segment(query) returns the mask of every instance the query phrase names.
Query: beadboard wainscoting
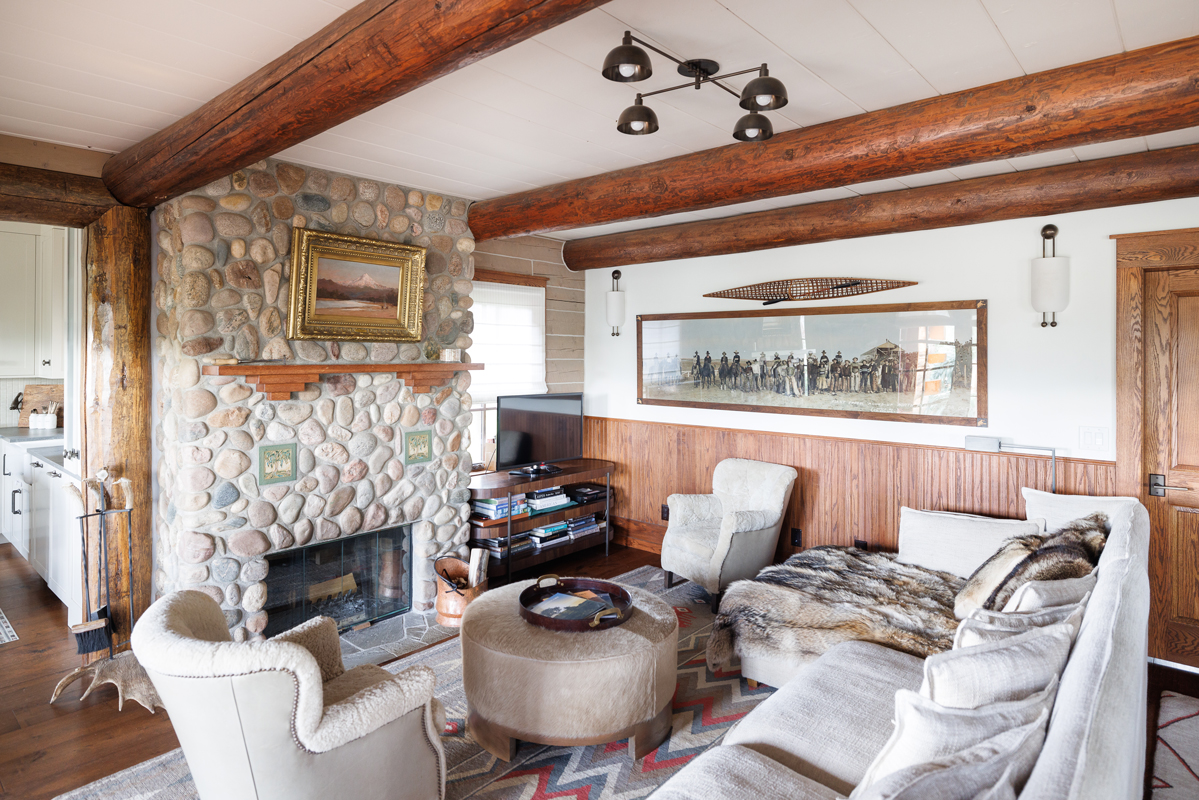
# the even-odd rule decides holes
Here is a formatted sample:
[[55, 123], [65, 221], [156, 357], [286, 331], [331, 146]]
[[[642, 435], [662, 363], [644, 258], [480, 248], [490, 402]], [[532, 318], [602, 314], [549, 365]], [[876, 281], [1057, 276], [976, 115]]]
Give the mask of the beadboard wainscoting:
[[[616, 491], [612, 513], [617, 543], [658, 553], [666, 524], [661, 518], [661, 507], [671, 493], [710, 493], [712, 470], [720, 460], [732, 457], [755, 459], [794, 466], [800, 475], [790, 501], [780, 543], [780, 556], [799, 550], [790, 546], [790, 528], [803, 530], [803, 548], [824, 545], [852, 545], [854, 539], [865, 539], [873, 549], [896, 551], [900, 506], [1020, 518], [1025, 514], [1020, 488], [1051, 489], [1051, 462], [1048, 456], [977, 452], [954, 448], [784, 434], [594, 417], [584, 419], [584, 457], [610, 460], [618, 464], [612, 480]], [[1059, 494], [1115, 495], [1115, 466], [1112, 462], [1058, 458], [1057, 479]]]

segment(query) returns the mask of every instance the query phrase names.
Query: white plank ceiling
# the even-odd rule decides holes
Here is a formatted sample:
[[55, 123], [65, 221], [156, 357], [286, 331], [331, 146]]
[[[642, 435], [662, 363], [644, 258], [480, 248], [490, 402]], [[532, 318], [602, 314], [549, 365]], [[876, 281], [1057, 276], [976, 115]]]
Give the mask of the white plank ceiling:
[[[1199, 2], [1191, 0], [619, 0], [613, 2], [411, 93], [279, 154], [285, 159], [478, 200], [732, 143], [731, 128], [742, 112], [732, 97], [713, 87], [650, 98], [662, 128], [651, 136], [625, 136], [615, 131], [615, 118], [635, 95], [681, 82], [671, 63], [653, 54], [655, 75], [642, 84], [615, 84], [600, 77], [599, 65], [626, 28], [680, 58], [712, 57], [728, 72], [765, 63], [788, 86], [790, 105], [771, 115], [778, 132], [1199, 34]], [[188, 113], [338, 17], [353, 0], [0, 0], [0, 132], [115, 153]], [[1199, 142], [1199, 127], [1183, 131], [1034, 155], [903, 178], [557, 234], [570, 238], [853, 196]]]

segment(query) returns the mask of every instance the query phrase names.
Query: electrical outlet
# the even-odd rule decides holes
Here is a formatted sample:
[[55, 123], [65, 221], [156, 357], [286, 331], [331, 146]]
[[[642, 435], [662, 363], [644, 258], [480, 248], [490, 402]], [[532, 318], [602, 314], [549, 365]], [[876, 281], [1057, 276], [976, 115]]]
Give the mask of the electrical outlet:
[[853, 541], [853, 546], [858, 549], [864, 551], [869, 551], [869, 545], [867, 541], [863, 539], [856, 539], [856, 537]]
[[802, 529], [793, 527], [791, 530], [791, 545], [794, 547], [802, 547]]
[[668, 504], [661, 504], [661, 519], [665, 521], [669, 521], [669, 508]]

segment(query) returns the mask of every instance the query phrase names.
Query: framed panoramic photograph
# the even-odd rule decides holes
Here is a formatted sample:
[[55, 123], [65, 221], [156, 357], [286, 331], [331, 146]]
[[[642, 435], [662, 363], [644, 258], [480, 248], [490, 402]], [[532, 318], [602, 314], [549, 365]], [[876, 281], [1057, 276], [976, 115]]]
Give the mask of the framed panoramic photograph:
[[421, 304], [424, 286], [426, 248], [294, 227], [293, 237], [288, 324], [288, 339], [418, 342], [422, 340]]
[[423, 431], [408, 432], [404, 434], [404, 464], [410, 464], [424, 463], [432, 460], [432, 432], [427, 430]]
[[294, 442], [290, 444], [263, 446], [259, 447], [259, 484], [268, 484], [292, 481], [297, 480], [297, 446]]
[[653, 315], [637, 316], [638, 403], [985, 427], [987, 422], [986, 300], [949, 302]]

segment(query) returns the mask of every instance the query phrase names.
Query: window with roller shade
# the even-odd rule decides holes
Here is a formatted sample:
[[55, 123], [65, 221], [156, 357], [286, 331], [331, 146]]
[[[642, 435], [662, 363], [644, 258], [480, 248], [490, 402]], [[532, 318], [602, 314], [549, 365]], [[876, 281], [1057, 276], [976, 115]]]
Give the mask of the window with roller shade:
[[485, 370], [472, 373], [471, 395], [474, 403], [470, 450], [474, 463], [484, 462], [491, 451], [485, 443], [495, 435], [495, 401], [498, 396], [547, 393], [545, 365], [545, 288], [532, 286], [476, 282], [472, 291], [474, 326], [470, 351], [471, 361], [485, 363]]

